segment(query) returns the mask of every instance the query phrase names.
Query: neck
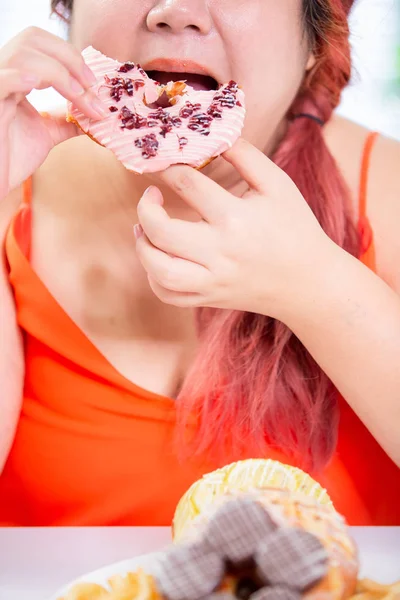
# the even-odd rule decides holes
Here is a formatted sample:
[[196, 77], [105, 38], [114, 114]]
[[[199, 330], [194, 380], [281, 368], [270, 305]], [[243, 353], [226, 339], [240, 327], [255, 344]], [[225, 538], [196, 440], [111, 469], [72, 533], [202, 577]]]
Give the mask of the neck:
[[[201, 218], [182, 199], [165, 186], [160, 185], [156, 174], [138, 175], [128, 171], [111, 153], [84, 136], [79, 136], [55, 148], [40, 171], [57, 187], [64, 181], [67, 188], [78, 185], [85, 199], [85, 206], [82, 206], [82, 194], [76, 195], [72, 193], [69, 197], [69, 207], [73, 209], [74, 198], [79, 205], [76, 209], [84, 213], [87, 206], [88, 216], [92, 217], [94, 208], [99, 213], [110, 215], [116, 213], [124, 212], [132, 224], [137, 222], [137, 205], [148, 185], [157, 185], [163, 193], [165, 207], [171, 217], [192, 221]], [[200, 172], [211, 178], [234, 195], [240, 197], [245, 193], [248, 187], [231, 165], [219, 156]], [[272, 155], [286, 131], [286, 123], [282, 123], [264, 151], [268, 156]]]
[[[173, 193], [167, 186], [161, 184], [156, 174], [137, 175], [129, 171], [109, 154], [100, 149], [96, 161], [100, 161], [94, 170], [102, 175], [97, 175], [97, 183], [101, 188], [103, 195], [108, 188], [110, 198], [122, 208], [129, 213], [136, 211], [139, 200], [148, 186], [154, 185], [160, 188], [164, 198], [164, 205], [171, 217], [187, 220], [198, 220], [200, 216], [177, 195]], [[240, 196], [244, 194], [248, 187], [231, 165], [221, 158], [217, 158], [208, 166], [202, 169], [201, 173], [211, 178], [235, 195]]]

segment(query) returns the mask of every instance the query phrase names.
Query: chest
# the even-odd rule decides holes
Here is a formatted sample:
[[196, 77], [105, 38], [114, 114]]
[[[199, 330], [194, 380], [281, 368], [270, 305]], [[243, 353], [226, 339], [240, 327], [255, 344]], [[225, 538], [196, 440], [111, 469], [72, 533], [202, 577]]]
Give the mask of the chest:
[[102, 218], [98, 215], [91, 220], [84, 214], [64, 215], [39, 203], [31, 207], [33, 211], [30, 260], [33, 268], [54, 299], [62, 308], [71, 320], [71, 327], [78, 327], [96, 347], [110, 364], [127, 379], [146, 390], [170, 397], [175, 397], [193, 357], [197, 346], [194, 316], [191, 311], [163, 304], [153, 293], [148, 284], [146, 273], [137, 259], [131, 219], [129, 215], [121, 213]]

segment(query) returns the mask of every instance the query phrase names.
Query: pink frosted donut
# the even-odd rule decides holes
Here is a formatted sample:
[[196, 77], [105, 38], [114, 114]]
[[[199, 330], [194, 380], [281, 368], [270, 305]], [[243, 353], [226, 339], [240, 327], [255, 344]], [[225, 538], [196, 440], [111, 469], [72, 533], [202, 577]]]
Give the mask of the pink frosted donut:
[[109, 110], [109, 114], [100, 121], [90, 119], [74, 106], [69, 104], [68, 120], [74, 122], [95, 141], [113, 152], [126, 168], [137, 173], [161, 171], [174, 164], [187, 164], [199, 169], [231, 147], [240, 135], [245, 119], [244, 93], [233, 80], [215, 90], [197, 90], [182, 81], [173, 82], [163, 85], [151, 79], [139, 65], [132, 63], [121, 63], [104, 55], [92, 47], [88, 47], [82, 53], [86, 63], [92, 70], [98, 81], [92, 88]]

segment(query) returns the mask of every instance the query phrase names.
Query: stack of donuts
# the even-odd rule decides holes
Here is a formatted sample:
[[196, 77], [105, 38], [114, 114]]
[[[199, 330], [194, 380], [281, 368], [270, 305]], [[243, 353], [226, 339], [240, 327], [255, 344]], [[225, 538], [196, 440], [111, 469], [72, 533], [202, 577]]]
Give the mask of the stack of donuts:
[[112, 578], [107, 589], [99, 585], [85, 584], [77, 585], [63, 600], [302, 600], [342, 600], [349, 598], [364, 600], [382, 599], [395, 600], [400, 587], [380, 586], [369, 581], [358, 582], [358, 563], [357, 550], [344, 520], [336, 511], [325, 490], [304, 472], [271, 460], [249, 460], [231, 465], [207, 475], [188, 490], [178, 505], [173, 523], [174, 543], [156, 559], [150, 573], [143, 570]]

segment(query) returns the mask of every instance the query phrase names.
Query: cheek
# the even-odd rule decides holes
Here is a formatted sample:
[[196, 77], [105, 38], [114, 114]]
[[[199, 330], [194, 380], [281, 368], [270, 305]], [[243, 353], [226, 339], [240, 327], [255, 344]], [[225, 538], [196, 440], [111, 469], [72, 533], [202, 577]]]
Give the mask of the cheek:
[[259, 131], [260, 125], [263, 130], [270, 129], [274, 130], [286, 115], [297, 95], [303, 81], [305, 72], [305, 65], [303, 60], [299, 60], [299, 47], [293, 47], [293, 53], [288, 52], [288, 47], [280, 48], [276, 45], [269, 54], [268, 50], [264, 58], [252, 61], [251, 78], [244, 77], [243, 85], [246, 95], [247, 119], [247, 126]]
[[135, 41], [138, 31], [145, 26], [146, 18], [149, 11], [154, 4], [153, 0], [74, 0], [74, 10], [71, 28], [71, 41], [81, 50], [91, 44], [106, 55], [112, 56], [122, 61], [132, 56], [135, 51]]
[[[300, 8], [291, 0], [266, 0], [258, 6], [258, 14], [252, 14], [248, 8], [241, 21], [241, 32], [238, 36], [235, 53], [235, 70], [246, 94], [247, 118], [246, 127], [247, 137], [257, 144], [257, 135], [265, 142], [266, 134], [271, 136], [287, 112], [298, 92], [305, 74], [308, 55], [308, 49], [301, 25]], [[251, 1], [248, 5], [250, 9]]]

